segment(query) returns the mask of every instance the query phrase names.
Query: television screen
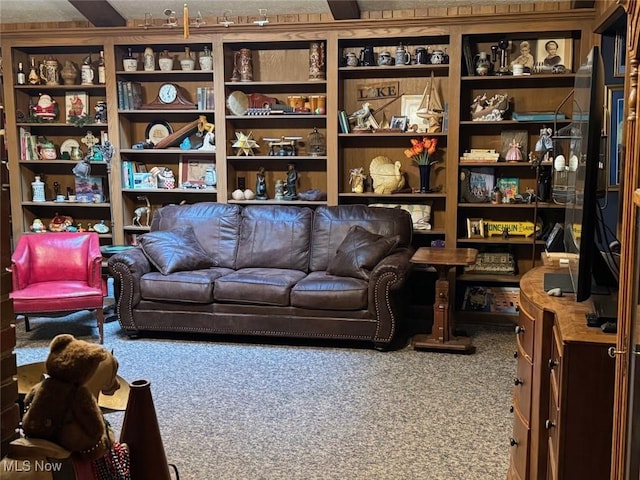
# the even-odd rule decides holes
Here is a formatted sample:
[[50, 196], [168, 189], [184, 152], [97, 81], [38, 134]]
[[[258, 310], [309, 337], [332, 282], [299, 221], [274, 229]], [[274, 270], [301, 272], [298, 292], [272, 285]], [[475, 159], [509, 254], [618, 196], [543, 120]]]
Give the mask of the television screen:
[[562, 142], [568, 169], [568, 200], [565, 212], [565, 233], [564, 237], [565, 249], [569, 254], [569, 273], [577, 302], [586, 300], [591, 296], [593, 257], [600, 254], [596, 246], [597, 212], [599, 208], [597, 197], [598, 185], [598, 175], [600, 167], [600, 143], [602, 128], [602, 87], [599, 83], [600, 73], [602, 66], [598, 47], [593, 47], [586, 60], [577, 71], [575, 80], [572, 122], [559, 136], [566, 139]]

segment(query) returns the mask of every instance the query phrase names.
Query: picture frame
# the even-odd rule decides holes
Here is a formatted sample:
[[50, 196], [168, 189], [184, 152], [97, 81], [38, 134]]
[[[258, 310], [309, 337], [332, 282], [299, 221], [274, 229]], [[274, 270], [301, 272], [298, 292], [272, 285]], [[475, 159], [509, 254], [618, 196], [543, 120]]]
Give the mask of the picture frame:
[[[566, 73], [572, 71], [572, 38], [547, 38], [545, 39], [539, 39], [537, 42], [535, 58], [537, 63], [542, 69], [541, 73], [552, 73], [554, 65], [564, 65]], [[553, 48], [554, 41], [557, 48]]]
[[[205, 188], [204, 180], [206, 169], [211, 166], [215, 169], [216, 165], [215, 160], [198, 157], [193, 157], [189, 158], [183, 158], [179, 165], [179, 188]], [[185, 183], [188, 186], [184, 187]]]
[[404, 116], [392, 116], [390, 124], [390, 128], [393, 129], [397, 129], [403, 132], [406, 131], [408, 123], [408, 117]]
[[495, 172], [493, 168], [489, 167], [481, 167], [472, 169], [462, 168], [460, 171], [460, 203], [485, 203], [491, 201], [491, 196], [495, 183]]
[[65, 115], [66, 123], [74, 123], [74, 119], [88, 115], [89, 109], [89, 94], [85, 91], [69, 91], [65, 93]]
[[99, 196], [100, 202], [106, 201], [104, 194], [104, 186], [103, 182], [104, 177], [98, 176], [92, 176], [84, 177], [74, 176], [75, 180], [75, 187], [76, 201], [82, 203], [90, 203], [94, 202], [94, 197]]
[[467, 238], [484, 238], [484, 222], [482, 218], [467, 218]]
[[145, 133], [145, 139], [148, 140], [155, 145], [156, 144], [167, 137], [173, 133], [173, 129], [169, 123], [163, 120], [154, 120], [149, 123], [146, 128]]
[[608, 99], [609, 123], [608, 128], [609, 128], [608, 149], [609, 157], [608, 182], [609, 186], [618, 187], [620, 183], [621, 174], [624, 150], [623, 137], [624, 113], [624, 92], [623, 85], [611, 86], [608, 88], [609, 92]]
[[615, 37], [614, 46], [614, 68], [613, 77], [624, 77], [626, 70], [626, 32], [618, 32]]
[[[527, 38], [516, 40], [510, 42], [511, 46], [510, 53], [510, 69], [513, 70], [513, 64], [521, 64], [529, 70], [523, 70], [523, 73], [533, 73], [536, 63], [538, 57], [536, 56], [537, 42], [535, 39]], [[526, 51], [522, 51], [528, 47], [528, 54]]]
[[511, 161], [515, 160], [509, 160], [510, 157], [509, 152], [511, 148], [511, 143], [513, 139], [520, 145], [521, 161], [527, 161], [528, 143], [529, 132], [525, 130], [506, 130], [501, 132], [501, 143], [500, 156], [502, 160]]
[[423, 98], [423, 94], [411, 95], [401, 95], [401, 116], [407, 117], [407, 127], [411, 127], [413, 125], [417, 125], [417, 129], [416, 133], [422, 133], [426, 132], [427, 126], [425, 119], [418, 117], [416, 113], [419, 108]]

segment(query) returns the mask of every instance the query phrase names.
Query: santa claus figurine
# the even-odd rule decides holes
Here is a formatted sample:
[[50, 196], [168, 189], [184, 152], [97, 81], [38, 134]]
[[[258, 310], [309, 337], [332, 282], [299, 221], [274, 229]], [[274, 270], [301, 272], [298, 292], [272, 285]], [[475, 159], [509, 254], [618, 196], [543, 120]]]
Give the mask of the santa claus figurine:
[[57, 117], [58, 111], [56, 102], [52, 99], [50, 95], [46, 94], [42, 94], [39, 98], [38, 103], [33, 107], [33, 111], [34, 115], [44, 120], [53, 120]]

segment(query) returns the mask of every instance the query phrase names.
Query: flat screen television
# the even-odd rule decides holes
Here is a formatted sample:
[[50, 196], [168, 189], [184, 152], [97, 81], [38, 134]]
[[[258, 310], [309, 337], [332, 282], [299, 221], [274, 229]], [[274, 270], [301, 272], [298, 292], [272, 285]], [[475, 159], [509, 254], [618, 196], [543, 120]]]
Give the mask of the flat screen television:
[[609, 305], [612, 289], [617, 281], [610, 267], [605, 260], [601, 234], [604, 224], [599, 197], [602, 192], [602, 187], [598, 181], [606, 167], [601, 156], [602, 119], [603, 105], [601, 77], [602, 63], [598, 47], [593, 47], [586, 60], [580, 67], [576, 74], [574, 90], [574, 107], [571, 124], [562, 130], [569, 132], [567, 145], [569, 149], [565, 154], [573, 174], [568, 176], [569, 180], [568, 189], [570, 193], [565, 209], [564, 246], [569, 258], [569, 274], [577, 302], [588, 300], [593, 294], [609, 294]]

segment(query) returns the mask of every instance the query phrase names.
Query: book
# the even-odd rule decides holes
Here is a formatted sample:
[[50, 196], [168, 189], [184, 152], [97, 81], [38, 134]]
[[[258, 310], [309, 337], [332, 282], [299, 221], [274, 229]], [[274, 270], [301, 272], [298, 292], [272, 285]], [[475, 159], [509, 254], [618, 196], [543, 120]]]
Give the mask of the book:
[[512, 112], [512, 119], [518, 121], [545, 121], [562, 120], [566, 119], [565, 113], [559, 112], [557, 113], [553, 112]]
[[498, 313], [509, 314], [516, 314], [519, 310], [519, 287], [498, 287], [476, 286], [468, 286], [465, 291], [461, 309], [467, 311]]
[[344, 110], [340, 110], [342, 111], [339, 111], [339, 124], [341, 133], [350, 133], [350, 128], [349, 121], [347, 117], [346, 113]]
[[152, 173], [146, 172], [134, 172], [133, 175], [132, 189], [153, 189], [157, 188], [157, 182], [156, 178]]
[[499, 177], [496, 182], [496, 186], [499, 188], [503, 195], [504, 201], [507, 201], [511, 199], [515, 199], [519, 192], [519, 179], [514, 177]]

